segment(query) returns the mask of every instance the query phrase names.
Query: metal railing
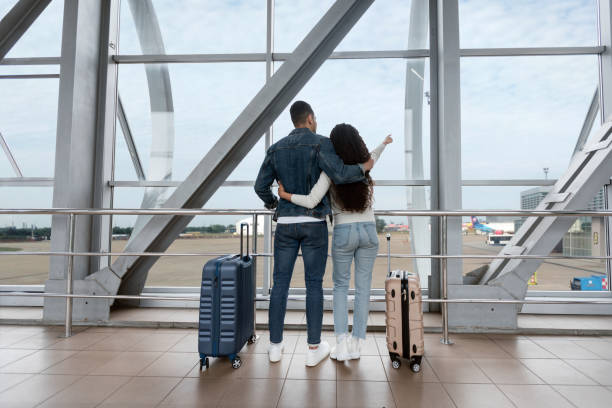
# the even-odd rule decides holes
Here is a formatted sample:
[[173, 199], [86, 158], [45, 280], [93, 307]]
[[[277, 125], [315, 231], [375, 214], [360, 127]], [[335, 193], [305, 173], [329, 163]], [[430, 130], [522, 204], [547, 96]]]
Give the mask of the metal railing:
[[[253, 219], [253, 252], [248, 255], [255, 257], [273, 257], [272, 253], [257, 253], [257, 237], [258, 215], [272, 215], [273, 211], [263, 210], [213, 209], [80, 209], [60, 208], [62, 209], [0, 209], [0, 214], [43, 215], [68, 215], [68, 251], [0, 252], [0, 256], [63, 256], [68, 257], [66, 276], [66, 293], [56, 293], [0, 292], [0, 296], [56, 298], [66, 298], [65, 329], [65, 336], [70, 338], [72, 331], [72, 320], [73, 298], [88, 298], [130, 300], [195, 301], [199, 301], [199, 297], [173, 297], [138, 295], [94, 295], [73, 293], [73, 272], [75, 256], [152, 256], [156, 257], [171, 256], [219, 256], [227, 254], [214, 252], [196, 253], [133, 252], [75, 252], [74, 247], [77, 216], [128, 215], [170, 215], [185, 216], [208, 215], [251, 215]], [[538, 255], [447, 255], [448, 217], [489, 216], [509, 216], [540, 217], [561, 216], [578, 217], [582, 216], [601, 217], [612, 216], [612, 211], [585, 211], [519, 210], [513, 211], [503, 210], [449, 211], [427, 210], [377, 210], [374, 214], [382, 216], [400, 216], [413, 217], [417, 216], [440, 217], [440, 254], [378, 254], [377, 257], [412, 259], [421, 258], [441, 260], [441, 281], [442, 297], [438, 299], [422, 299], [422, 303], [440, 303], [442, 310], [442, 335], [441, 342], [445, 344], [452, 344], [448, 334], [448, 304], [467, 304], [471, 303], [498, 304], [612, 304], [612, 300], [597, 299], [581, 300], [547, 300], [469, 299], [448, 299], [448, 287], [447, 280], [448, 268], [447, 259], [585, 259], [610, 260], [612, 256], [562, 256]], [[269, 301], [269, 296], [256, 296], [255, 301]], [[385, 298], [373, 298], [372, 302], [384, 302]], [[290, 296], [289, 300], [303, 300], [303, 297], [295, 297]]]

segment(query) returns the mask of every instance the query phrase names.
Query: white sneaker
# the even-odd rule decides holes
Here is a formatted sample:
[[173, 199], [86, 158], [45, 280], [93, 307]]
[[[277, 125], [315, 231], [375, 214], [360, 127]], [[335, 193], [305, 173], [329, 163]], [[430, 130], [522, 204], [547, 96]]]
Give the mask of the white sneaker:
[[280, 343], [270, 343], [268, 350], [269, 358], [270, 362], [277, 362], [281, 360], [284, 347], [283, 343], [282, 342]]
[[321, 341], [321, 342], [316, 349], [311, 349], [309, 345], [306, 355], [305, 365], [311, 367], [315, 366], [325, 359], [330, 353], [330, 348], [329, 344], [325, 341]]
[[349, 352], [348, 348], [349, 336], [345, 334], [343, 334], [336, 337], [336, 344], [332, 349], [330, 353], [330, 357], [338, 361], [344, 361], [350, 359]]
[[347, 350], [349, 357], [349, 359], [358, 359], [360, 358], [360, 354], [363, 344], [365, 340], [355, 337], [351, 337], [348, 341], [348, 350]]

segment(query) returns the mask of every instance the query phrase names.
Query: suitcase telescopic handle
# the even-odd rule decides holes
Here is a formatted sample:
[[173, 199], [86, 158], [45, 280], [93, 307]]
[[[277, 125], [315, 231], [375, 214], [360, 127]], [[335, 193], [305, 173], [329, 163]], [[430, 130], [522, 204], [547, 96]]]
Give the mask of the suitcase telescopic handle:
[[240, 258], [243, 258], [243, 240], [244, 242], [243, 235], [243, 231], [245, 226], [247, 231], [246, 246], [246, 257], [250, 256], [249, 255], [249, 245], [248, 241], [249, 231], [249, 224], [247, 223], [241, 223], [240, 228]]
[[387, 257], [388, 271], [390, 274], [391, 270], [391, 252], [390, 241], [391, 237], [390, 233], [388, 233], [386, 234], [387, 246]]

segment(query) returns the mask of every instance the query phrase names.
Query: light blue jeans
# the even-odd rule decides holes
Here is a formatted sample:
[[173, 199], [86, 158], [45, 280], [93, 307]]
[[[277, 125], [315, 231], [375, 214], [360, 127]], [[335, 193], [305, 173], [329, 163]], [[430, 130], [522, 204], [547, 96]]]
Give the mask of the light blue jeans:
[[379, 245], [375, 222], [359, 222], [358, 223], [340, 224], [335, 226], [333, 232], [332, 250], [333, 270], [333, 304], [334, 326], [336, 335], [348, 334], [348, 309], [347, 300], [351, 274], [351, 267], [354, 258], [355, 266], [355, 294], [353, 328], [353, 336], [358, 338], [365, 339], [369, 309], [371, 280], [374, 265]]

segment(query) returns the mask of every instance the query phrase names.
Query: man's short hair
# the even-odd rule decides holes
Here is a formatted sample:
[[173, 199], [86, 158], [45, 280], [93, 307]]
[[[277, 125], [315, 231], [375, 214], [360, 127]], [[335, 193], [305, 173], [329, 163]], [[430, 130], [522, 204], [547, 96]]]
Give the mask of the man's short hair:
[[299, 125], [305, 123], [307, 119], [310, 114], [315, 115], [310, 105], [303, 101], [295, 101], [290, 108], [291, 119], [294, 125]]

